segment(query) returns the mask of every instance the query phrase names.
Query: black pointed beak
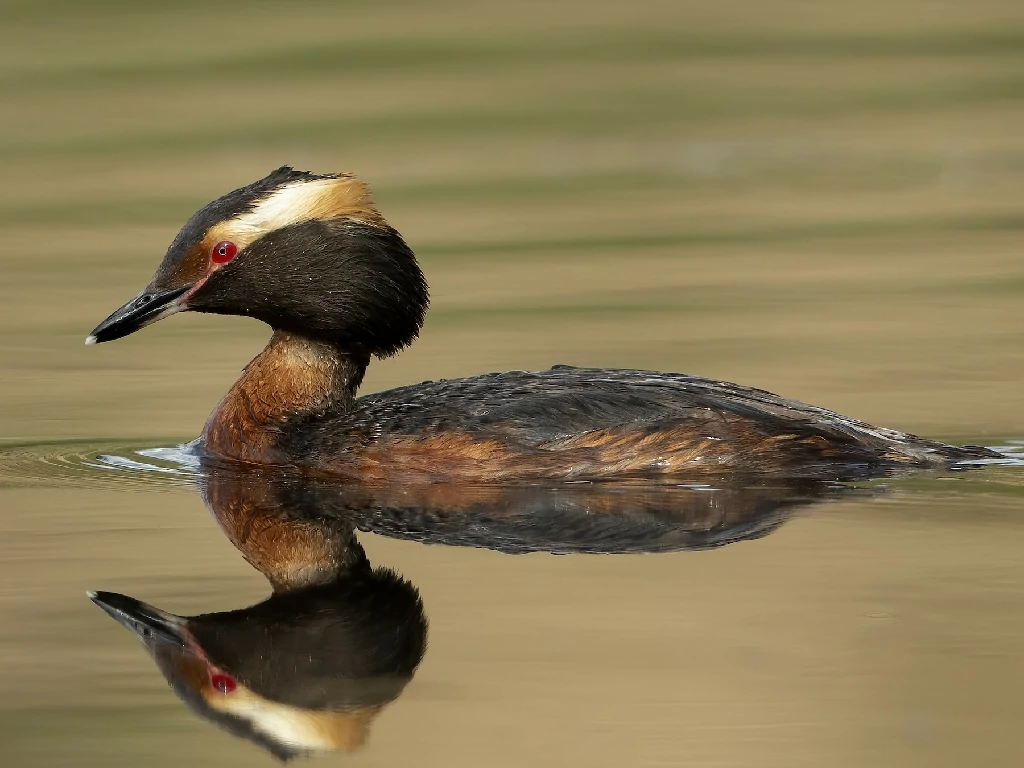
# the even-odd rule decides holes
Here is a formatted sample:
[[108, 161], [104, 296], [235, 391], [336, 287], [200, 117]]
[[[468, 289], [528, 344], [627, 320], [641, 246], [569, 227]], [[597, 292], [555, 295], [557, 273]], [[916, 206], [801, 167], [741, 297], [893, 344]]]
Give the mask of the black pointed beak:
[[188, 647], [188, 632], [184, 618], [164, 611], [125, 595], [107, 592], [87, 592], [88, 597], [121, 625], [128, 629], [148, 644], [159, 641]]
[[86, 339], [86, 344], [92, 344], [114, 340], [128, 335], [144, 327], [179, 311], [183, 308], [180, 298], [193, 286], [191, 284], [167, 290], [145, 290], [113, 313], [97, 326]]

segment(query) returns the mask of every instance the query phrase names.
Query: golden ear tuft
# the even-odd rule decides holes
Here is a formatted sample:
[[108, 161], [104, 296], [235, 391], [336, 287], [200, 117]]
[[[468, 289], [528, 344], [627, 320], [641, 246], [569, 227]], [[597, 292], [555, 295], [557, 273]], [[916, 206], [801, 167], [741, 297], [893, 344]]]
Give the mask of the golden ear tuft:
[[379, 227], [386, 226], [386, 222], [374, 205], [369, 187], [366, 183], [352, 175], [342, 175], [334, 179], [330, 179], [316, 201], [311, 218], [348, 218]]
[[242, 248], [267, 233], [290, 225], [312, 220], [350, 219], [377, 227], [386, 227], [386, 221], [374, 205], [369, 187], [362, 181], [349, 173], [336, 176], [297, 181], [281, 187], [256, 205], [252, 210], [211, 229], [206, 240], [227, 240]]

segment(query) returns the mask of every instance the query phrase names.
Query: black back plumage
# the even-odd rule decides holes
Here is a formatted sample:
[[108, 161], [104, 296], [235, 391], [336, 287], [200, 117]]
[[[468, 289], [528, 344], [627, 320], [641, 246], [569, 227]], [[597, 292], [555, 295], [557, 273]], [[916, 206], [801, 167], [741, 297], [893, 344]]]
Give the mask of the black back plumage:
[[[875, 464], [900, 454], [920, 466], [999, 456], [985, 448], [950, 446], [894, 430], [876, 427], [828, 410], [777, 396], [764, 390], [683, 374], [621, 369], [600, 369], [557, 366], [542, 372], [509, 371], [459, 379], [426, 382], [360, 397], [351, 411], [320, 417], [316, 423], [295, 422], [284, 436], [286, 448], [313, 460], [339, 455], [356, 434], [366, 441], [449, 432], [496, 438], [523, 447], [551, 446], [559, 440], [597, 430], [663, 430], [677, 425], [707, 437], [730, 440], [727, 416], [736, 416], [765, 436], [791, 435], [796, 438], [820, 436], [842, 451], [845, 464], [861, 467], [852, 473], [841, 468], [809, 465], [807, 477], [823, 470], [827, 478], [862, 476]], [[754, 474], [765, 468], [750, 466]]]

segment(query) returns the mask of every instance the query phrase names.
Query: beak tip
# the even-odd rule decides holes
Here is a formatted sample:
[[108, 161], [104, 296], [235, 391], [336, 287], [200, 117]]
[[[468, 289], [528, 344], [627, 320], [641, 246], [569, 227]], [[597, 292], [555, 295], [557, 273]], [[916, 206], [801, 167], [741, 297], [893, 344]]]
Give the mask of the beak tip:
[[93, 345], [99, 342], [95, 335], [89, 335], [85, 340], [85, 345]]
[[98, 592], [91, 590], [87, 590], [86, 595], [91, 601], [95, 602], [98, 596]]

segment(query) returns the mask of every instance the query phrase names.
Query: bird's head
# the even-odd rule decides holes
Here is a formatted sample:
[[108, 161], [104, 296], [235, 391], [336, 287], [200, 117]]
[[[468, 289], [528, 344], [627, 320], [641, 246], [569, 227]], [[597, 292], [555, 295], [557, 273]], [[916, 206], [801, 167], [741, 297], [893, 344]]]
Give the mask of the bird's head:
[[175, 237], [148, 287], [97, 326], [85, 343], [111, 342], [182, 310], [255, 317], [279, 329], [369, 355], [388, 356], [410, 343], [418, 334], [428, 302], [427, 286], [412, 251], [375, 208], [366, 184], [349, 174], [318, 175], [282, 166], [264, 178], [214, 200], [194, 214]]

